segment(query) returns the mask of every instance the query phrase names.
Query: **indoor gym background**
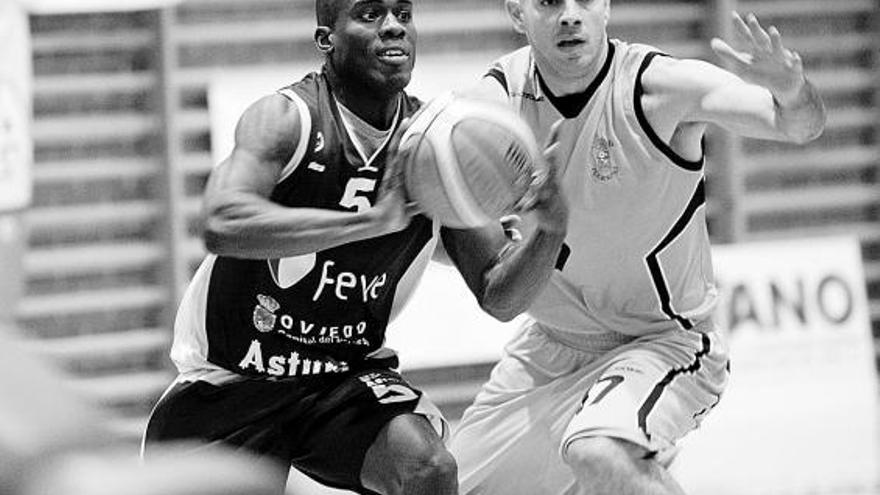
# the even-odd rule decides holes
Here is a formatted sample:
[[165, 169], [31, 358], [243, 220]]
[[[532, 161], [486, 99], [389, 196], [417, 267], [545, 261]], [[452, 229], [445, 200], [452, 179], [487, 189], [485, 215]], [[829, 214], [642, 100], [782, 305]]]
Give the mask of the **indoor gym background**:
[[[171, 7], [120, 12], [33, 14], [29, 16], [33, 75], [33, 194], [28, 210], [19, 215], [29, 227], [22, 263], [23, 295], [14, 309], [14, 318], [37, 352], [48, 356], [70, 373], [77, 389], [119, 413], [115, 428], [137, 442], [149, 409], [174, 374], [167, 357], [171, 320], [185, 284], [204, 252], [196, 234], [199, 196], [222, 138], [215, 95], [259, 79], [269, 90], [293, 80], [319, 64], [312, 43], [314, 16], [308, 0], [188, 0]], [[754, 241], [849, 236], [859, 241], [867, 316], [875, 337], [880, 337], [880, 149], [878, 142], [880, 77], [880, 2], [873, 0], [658, 1], [614, 0], [610, 35], [655, 44], [675, 55], [712, 59], [707, 40], [726, 31], [728, 10], [754, 11], [765, 24], [777, 24], [789, 46], [800, 52], [829, 109], [829, 122], [823, 137], [804, 147], [736, 139], [714, 129], [708, 141], [708, 209], [714, 243], [739, 245]], [[499, 0], [425, 0], [416, 12], [421, 41], [413, 92], [427, 99], [442, 88], [469, 81], [490, 59], [523, 43], [510, 29]], [[454, 421], [491, 368], [491, 350], [411, 366], [409, 377], [428, 391]], [[477, 349], [497, 349], [491, 337]]]

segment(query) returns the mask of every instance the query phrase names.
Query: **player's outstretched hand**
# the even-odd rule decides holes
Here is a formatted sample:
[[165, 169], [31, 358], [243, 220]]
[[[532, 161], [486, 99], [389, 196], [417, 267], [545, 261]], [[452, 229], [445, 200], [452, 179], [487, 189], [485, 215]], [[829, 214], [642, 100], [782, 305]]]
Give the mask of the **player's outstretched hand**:
[[516, 207], [516, 212], [524, 212], [533, 211], [537, 216], [537, 220], [542, 230], [553, 232], [565, 232], [567, 228], [568, 214], [568, 206], [559, 185], [558, 168], [559, 129], [564, 122], [560, 119], [552, 127], [547, 139], [543, 154], [546, 164], [535, 173], [529, 190]]
[[744, 20], [738, 13], [733, 12], [734, 39], [729, 43], [715, 37], [711, 42], [712, 48], [719, 57], [728, 63], [731, 70], [747, 81], [767, 88], [779, 102], [784, 104], [797, 99], [805, 82], [802, 60], [797, 53], [788, 49], [783, 45], [780, 33], [774, 25], [764, 30], [754, 14], [748, 14]]
[[418, 205], [408, 199], [405, 188], [404, 171], [404, 165], [406, 158], [403, 153], [399, 153], [399, 144], [400, 138], [408, 126], [409, 120], [404, 120], [394, 134], [388, 146], [385, 169], [378, 193], [376, 203], [373, 208], [383, 228], [383, 233], [392, 233], [406, 228], [409, 224], [412, 217], [418, 213]]

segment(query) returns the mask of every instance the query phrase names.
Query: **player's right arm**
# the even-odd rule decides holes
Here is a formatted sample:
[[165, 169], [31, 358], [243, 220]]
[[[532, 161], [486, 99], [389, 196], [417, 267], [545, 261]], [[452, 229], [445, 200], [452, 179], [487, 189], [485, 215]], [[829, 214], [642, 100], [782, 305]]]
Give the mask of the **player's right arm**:
[[494, 223], [484, 227], [465, 230], [446, 228], [441, 229], [443, 246], [482, 309], [498, 320], [508, 321], [527, 310], [548, 282], [552, 274], [567, 233], [568, 207], [560, 189], [557, 175], [550, 168], [550, 173], [534, 183], [532, 196], [520, 211], [534, 215], [536, 226], [535, 230], [522, 238], [516, 229], [516, 222], [509, 216], [505, 222]]
[[[443, 246], [483, 310], [500, 321], [508, 321], [527, 310], [543, 289], [552, 275], [567, 232], [569, 209], [559, 183], [557, 157], [560, 121], [550, 130], [543, 154], [545, 162], [544, 172], [535, 174], [529, 191], [516, 207], [518, 213], [531, 215], [536, 228], [523, 238], [518, 231], [514, 215], [481, 228], [464, 230], [445, 228], [441, 230]], [[474, 91], [468, 92], [468, 96], [506, 103], [506, 91], [493, 78], [485, 78]]]
[[824, 103], [815, 88], [806, 77], [800, 56], [784, 46], [780, 33], [774, 26], [765, 30], [754, 15], [750, 14], [744, 19], [734, 12], [732, 16], [735, 36], [729, 42], [717, 38], [712, 41], [712, 47], [716, 54], [727, 63], [729, 70], [698, 60], [681, 60], [662, 58], [650, 66], [644, 77], [645, 90], [648, 95], [646, 109], [650, 113], [651, 93], [670, 97], [663, 108], [647, 118], [670, 141], [688, 124], [713, 123], [742, 136], [791, 142], [802, 144], [814, 139], [822, 133], [826, 118]]
[[203, 205], [205, 245], [210, 252], [226, 256], [255, 259], [280, 258], [301, 255], [401, 230], [409, 224], [410, 216], [407, 212], [401, 187], [388, 187], [389, 181], [383, 180], [383, 188], [375, 206], [355, 213], [325, 209], [285, 207], [269, 199], [285, 167], [296, 149], [302, 123], [297, 106], [281, 95], [274, 94], [262, 98], [245, 111], [238, 123], [235, 133], [235, 146], [231, 154], [210, 173], [204, 196]]

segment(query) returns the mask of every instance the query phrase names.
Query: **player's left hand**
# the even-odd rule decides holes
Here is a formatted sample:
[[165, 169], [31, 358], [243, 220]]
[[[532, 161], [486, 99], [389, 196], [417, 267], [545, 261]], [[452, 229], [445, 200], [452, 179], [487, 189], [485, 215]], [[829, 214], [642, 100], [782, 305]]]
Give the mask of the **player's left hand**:
[[379, 187], [375, 204], [369, 211], [375, 223], [374, 229], [377, 236], [395, 232], [402, 230], [408, 226], [413, 216], [418, 213], [418, 206], [408, 198], [405, 186], [404, 167], [406, 158], [405, 153], [399, 150], [399, 143], [401, 132], [396, 132], [388, 146], [385, 168]]
[[539, 226], [543, 230], [553, 232], [566, 232], [568, 220], [568, 206], [559, 184], [558, 167], [559, 130], [563, 122], [562, 118], [552, 126], [543, 150], [544, 167], [539, 168], [532, 177], [532, 182], [527, 193], [517, 205], [515, 209], [517, 213], [534, 212]]
[[718, 38], [711, 40], [711, 47], [720, 58], [728, 63], [731, 70], [747, 81], [767, 88], [778, 102], [784, 105], [797, 99], [805, 83], [802, 60], [797, 53], [788, 49], [783, 45], [780, 33], [774, 25], [764, 30], [754, 14], [748, 14], [744, 20], [738, 13], [733, 12], [734, 38], [730, 44]]
[[421, 213], [420, 206], [410, 199], [405, 187], [404, 168], [404, 163], [408, 158], [405, 152], [401, 152], [399, 147], [401, 138], [413, 121], [413, 116], [403, 119], [390, 139], [387, 150], [387, 168], [385, 178], [383, 181], [387, 179], [387, 188], [397, 190], [403, 195], [405, 212], [407, 216], [411, 217]]

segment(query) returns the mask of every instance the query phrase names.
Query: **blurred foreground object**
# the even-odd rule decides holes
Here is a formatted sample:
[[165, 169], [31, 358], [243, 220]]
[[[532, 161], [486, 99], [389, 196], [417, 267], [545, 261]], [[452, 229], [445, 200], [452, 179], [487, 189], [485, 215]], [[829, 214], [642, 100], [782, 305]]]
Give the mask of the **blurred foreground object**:
[[65, 385], [67, 379], [47, 364], [32, 356], [24, 345], [15, 338], [10, 328], [0, 326], [0, 466], [0, 493], [29, 495], [48, 494], [81, 495], [127, 494], [132, 495], [178, 495], [277, 494], [278, 479], [286, 474], [266, 464], [214, 446], [198, 449], [193, 456], [193, 446], [172, 445], [151, 456], [146, 463], [141, 463], [133, 449], [120, 447], [121, 441], [104, 428], [110, 418], [108, 414], [78, 396]]
[[69, 495], [114, 495], [123, 493], [129, 495], [269, 495], [282, 493], [277, 489], [279, 473], [257, 460], [244, 457], [221, 448], [211, 448], [194, 456], [191, 447], [178, 446], [169, 448], [142, 464], [130, 453], [110, 450], [97, 453], [72, 455], [52, 464], [51, 468], [30, 480], [22, 493], [26, 495], [60, 494]]

